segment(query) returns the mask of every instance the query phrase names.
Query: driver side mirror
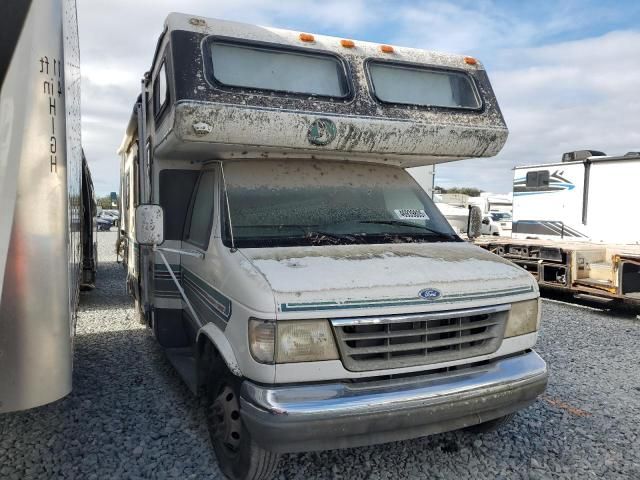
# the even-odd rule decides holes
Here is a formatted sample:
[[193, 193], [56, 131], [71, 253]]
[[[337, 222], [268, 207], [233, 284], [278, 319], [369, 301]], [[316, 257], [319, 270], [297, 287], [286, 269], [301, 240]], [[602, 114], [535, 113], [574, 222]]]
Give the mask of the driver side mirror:
[[491, 224], [490, 223], [490, 220], [488, 218], [484, 218], [482, 221], [482, 224], [487, 225]]
[[469, 206], [469, 217], [468, 222], [467, 235], [469, 239], [474, 239], [480, 236], [481, 232], [482, 217], [483, 217], [482, 211], [479, 207], [475, 206]]
[[136, 207], [135, 216], [136, 242], [141, 245], [148, 246], [161, 245], [164, 241], [164, 213], [163, 209], [160, 205], [148, 204], [142, 204]]

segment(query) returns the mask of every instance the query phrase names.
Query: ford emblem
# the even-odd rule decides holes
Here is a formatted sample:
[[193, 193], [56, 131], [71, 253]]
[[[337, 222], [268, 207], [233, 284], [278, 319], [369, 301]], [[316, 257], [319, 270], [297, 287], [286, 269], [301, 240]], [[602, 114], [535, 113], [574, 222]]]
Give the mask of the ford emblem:
[[426, 300], [434, 300], [440, 297], [442, 293], [438, 290], [433, 288], [428, 288], [420, 291], [419, 294], [420, 297]]

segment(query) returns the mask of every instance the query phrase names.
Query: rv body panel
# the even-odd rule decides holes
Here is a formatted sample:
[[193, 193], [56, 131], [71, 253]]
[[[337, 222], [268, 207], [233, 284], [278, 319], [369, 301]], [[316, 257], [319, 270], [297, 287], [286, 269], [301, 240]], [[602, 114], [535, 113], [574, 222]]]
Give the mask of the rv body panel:
[[[517, 167], [514, 171], [513, 215], [512, 232], [513, 238], [541, 238], [545, 239], [566, 238], [572, 241], [579, 240], [587, 240], [586, 226], [582, 222], [585, 168], [583, 163], [573, 163], [557, 164], [541, 167]], [[545, 176], [540, 182], [536, 184], [536, 178]]]
[[[84, 222], [83, 201], [90, 201], [91, 195], [81, 198], [83, 161], [80, 140], [79, 55], [75, 4], [73, 0], [31, 1], [11, 62], [0, 91], [0, 193], [6, 213], [0, 220], [0, 412], [27, 409], [54, 401], [70, 392], [72, 384], [72, 338], [75, 327], [75, 315], [83, 266], [81, 230], [93, 226]], [[15, 12], [2, 12], [8, 19]]]

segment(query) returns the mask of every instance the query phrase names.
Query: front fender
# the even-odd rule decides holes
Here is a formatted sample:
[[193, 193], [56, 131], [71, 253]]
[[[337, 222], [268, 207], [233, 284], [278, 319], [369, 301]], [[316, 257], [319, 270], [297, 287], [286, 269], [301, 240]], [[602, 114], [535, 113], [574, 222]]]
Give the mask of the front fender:
[[223, 331], [213, 323], [208, 323], [199, 329], [197, 336], [197, 344], [199, 344], [203, 336], [209, 339], [216, 348], [225, 362], [230, 372], [235, 376], [242, 377], [243, 375], [238, 363], [234, 352], [229, 341]]

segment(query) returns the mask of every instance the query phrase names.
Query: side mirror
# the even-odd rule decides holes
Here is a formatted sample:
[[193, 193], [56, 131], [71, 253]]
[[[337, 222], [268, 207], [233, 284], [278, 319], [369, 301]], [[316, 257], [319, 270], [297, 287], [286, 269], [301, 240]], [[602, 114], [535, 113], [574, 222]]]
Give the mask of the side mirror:
[[482, 224], [487, 225], [491, 224], [490, 223], [490, 220], [488, 218], [484, 218], [482, 221]]
[[160, 205], [148, 204], [140, 204], [135, 211], [135, 218], [136, 240], [140, 245], [148, 246], [159, 245], [164, 242], [164, 214], [163, 209]]
[[467, 235], [469, 239], [474, 239], [480, 236], [481, 232], [482, 217], [483, 217], [482, 211], [479, 207], [475, 206], [469, 206], [469, 217], [468, 222]]

